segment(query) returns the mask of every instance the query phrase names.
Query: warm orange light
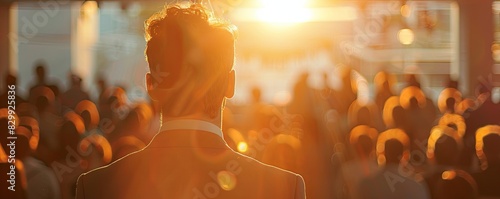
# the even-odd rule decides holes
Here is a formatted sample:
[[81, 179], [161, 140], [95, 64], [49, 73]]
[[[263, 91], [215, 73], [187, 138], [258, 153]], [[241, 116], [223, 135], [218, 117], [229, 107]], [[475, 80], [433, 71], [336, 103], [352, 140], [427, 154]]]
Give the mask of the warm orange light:
[[407, 18], [410, 17], [411, 13], [411, 7], [407, 4], [406, 4], [402, 6], [401, 7], [400, 11], [402, 16]]
[[398, 33], [398, 38], [401, 44], [405, 45], [409, 45], [413, 43], [415, 37], [413, 31], [410, 29], [404, 28], [406, 29], [401, 29]]
[[239, 152], [242, 152], [243, 153], [247, 151], [248, 150], [248, 146], [246, 142], [239, 142], [237, 147]]
[[258, 9], [256, 13], [259, 20], [267, 22], [276, 23], [284, 23], [284, 24], [305, 22], [311, 20], [312, 16], [312, 11], [306, 7], [306, 0], [261, 0], [262, 8]]

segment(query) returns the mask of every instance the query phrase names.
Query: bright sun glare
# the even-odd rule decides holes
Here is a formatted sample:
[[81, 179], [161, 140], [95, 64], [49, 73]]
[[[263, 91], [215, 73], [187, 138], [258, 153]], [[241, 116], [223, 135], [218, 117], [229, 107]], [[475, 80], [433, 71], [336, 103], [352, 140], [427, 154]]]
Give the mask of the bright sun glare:
[[259, 20], [267, 22], [276, 23], [294, 23], [305, 22], [310, 20], [312, 16], [312, 11], [306, 7], [306, 0], [261, 0], [262, 7], [257, 10], [257, 15]]

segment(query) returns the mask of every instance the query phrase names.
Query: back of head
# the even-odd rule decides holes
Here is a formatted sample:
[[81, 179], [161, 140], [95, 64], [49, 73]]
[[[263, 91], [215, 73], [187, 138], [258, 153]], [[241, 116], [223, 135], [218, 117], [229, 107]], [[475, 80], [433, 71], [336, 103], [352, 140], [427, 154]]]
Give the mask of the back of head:
[[52, 109], [55, 102], [55, 94], [49, 87], [41, 86], [30, 91], [30, 93], [29, 102], [32, 104], [37, 108], [38, 112], [42, 112], [49, 111]]
[[[64, 116], [64, 121], [58, 133], [59, 137], [60, 148], [61, 151], [67, 152], [65, 148], [65, 147], [69, 147], [72, 149], [77, 149], [77, 146], [80, 141], [80, 140], [84, 133], [85, 129], [84, 123], [82, 118], [77, 114], [73, 112], [67, 112]], [[67, 154], [63, 154], [61, 155], [65, 155]]]
[[489, 165], [495, 164], [498, 165], [500, 164], [500, 135], [492, 133], [488, 135], [484, 136], [483, 141], [484, 145], [483, 150], [486, 157]]
[[446, 107], [447, 111], [452, 112], [452, 113], [455, 112], [455, 106], [456, 102], [454, 98], [450, 97], [451, 98], [446, 99]]
[[366, 125], [358, 125], [352, 129], [349, 136], [349, 140], [350, 144], [354, 147], [357, 154], [360, 158], [365, 158], [371, 155], [375, 148], [375, 143], [377, 139], [378, 133], [376, 129]]
[[493, 165], [498, 168], [500, 164], [500, 134], [500, 125], [486, 125], [476, 130], [475, 140], [476, 142], [475, 144], [476, 154], [479, 159], [481, 163], [481, 169], [485, 170], [486, 169]]
[[[233, 28], [227, 24], [212, 18], [206, 9], [199, 4], [193, 4], [189, 7], [185, 8], [178, 5], [166, 6], [163, 10], [149, 18], [146, 22], [146, 38], [147, 44], [145, 52], [149, 65], [151, 76], [149, 89], [151, 98], [158, 101], [164, 106], [178, 107], [187, 106], [176, 103], [204, 102], [201, 106], [200, 103], [193, 104], [211, 116], [215, 116], [219, 110], [223, 99], [228, 76], [233, 67], [234, 57], [234, 41]], [[164, 114], [179, 116], [175, 109], [164, 108]]]
[[257, 87], [253, 87], [251, 91], [252, 97], [252, 101], [255, 103], [257, 103], [261, 101], [261, 90], [260, 88], [256, 86]]
[[373, 152], [374, 146], [373, 140], [367, 135], [360, 135], [358, 138], [356, 145], [355, 143], [357, 150], [365, 156], [367, 156], [371, 154]]
[[45, 67], [46, 69], [45, 63], [41, 62], [40, 62], [36, 64], [35, 71], [37, 78], [39, 81], [43, 81], [44, 80], [46, 75], [46, 72]]
[[372, 115], [369, 108], [367, 106], [363, 106], [358, 110], [357, 117], [357, 124], [362, 125], [372, 125], [373, 127], [373, 120], [371, 116]]
[[458, 144], [455, 139], [447, 135], [443, 135], [435, 142], [434, 156], [437, 164], [442, 165], [452, 166], [455, 165], [459, 155], [459, 148]]
[[405, 128], [406, 126], [406, 116], [404, 108], [401, 106], [396, 106], [392, 111], [393, 118], [395, 126], [396, 127], [401, 128]]
[[16, 151], [16, 158], [23, 160], [26, 157], [31, 153], [30, 142], [31, 134], [32, 134], [30, 130], [26, 127], [22, 126], [18, 126], [16, 129], [16, 138], [17, 136], [15, 149]]
[[82, 78], [74, 74], [71, 74], [70, 77], [70, 81], [72, 85], [72, 86], [76, 87], [80, 87], [81, 86]]
[[78, 146], [84, 156], [84, 159], [81, 164], [82, 168], [87, 171], [108, 164], [112, 159], [112, 149], [110, 144], [107, 139], [102, 136], [98, 134], [92, 134], [82, 139]]
[[449, 170], [443, 172], [441, 178], [437, 181], [435, 189], [436, 190], [433, 194], [432, 198], [443, 199], [473, 199], [477, 198], [477, 185], [473, 178], [469, 174], [464, 171], [460, 170]]
[[384, 154], [386, 159], [386, 163], [389, 164], [399, 164], [402, 158], [404, 150], [404, 146], [399, 140], [395, 139], [390, 139], [385, 142], [385, 152]]
[[406, 77], [406, 81], [408, 86], [415, 86], [419, 88], [420, 88], [420, 83], [416, 75], [417, 74], [407, 74]]

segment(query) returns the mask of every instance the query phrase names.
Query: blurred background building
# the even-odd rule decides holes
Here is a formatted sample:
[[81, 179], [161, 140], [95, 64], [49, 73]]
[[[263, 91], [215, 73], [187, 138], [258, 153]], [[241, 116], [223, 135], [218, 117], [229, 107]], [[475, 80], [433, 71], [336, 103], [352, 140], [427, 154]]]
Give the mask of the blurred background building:
[[[450, 77], [457, 81], [464, 94], [473, 95], [478, 80], [498, 82], [500, 71], [500, 47], [498, 34], [500, 30], [500, 3], [495, 1], [421, 1], [403, 0], [399, 1], [381, 0], [292, 0], [288, 1], [240, 0], [211, 0], [212, 7], [216, 14], [236, 24], [239, 30], [236, 65], [238, 73], [237, 93], [233, 103], [246, 103], [249, 89], [255, 85], [267, 87], [262, 94], [264, 101], [285, 103], [289, 98], [294, 79], [306, 70], [310, 73], [309, 84], [318, 88], [323, 85], [323, 73], [334, 74], [337, 66], [341, 64], [351, 66], [364, 77], [371, 79], [382, 69], [394, 74], [401, 80], [405, 73], [421, 74], [421, 81], [429, 90], [431, 97], [435, 99]], [[133, 1], [129, 0], [115, 1], [37, 1], [23, 0], [19, 1], [1, 0], [1, 19], [0, 65], [2, 73], [9, 71], [19, 77], [19, 95], [25, 96], [27, 87], [34, 81], [33, 68], [36, 63], [43, 62], [48, 66], [49, 77], [68, 85], [66, 76], [70, 71], [82, 77], [84, 86], [96, 97], [95, 79], [100, 74], [114, 74], [106, 77], [111, 84], [119, 84], [129, 89], [136, 89], [138, 93], [143, 91], [144, 73], [148, 70], [143, 53], [144, 48], [143, 29], [145, 19], [164, 5], [176, 1]], [[334, 88], [339, 87], [340, 80], [330, 74], [327, 82]]]

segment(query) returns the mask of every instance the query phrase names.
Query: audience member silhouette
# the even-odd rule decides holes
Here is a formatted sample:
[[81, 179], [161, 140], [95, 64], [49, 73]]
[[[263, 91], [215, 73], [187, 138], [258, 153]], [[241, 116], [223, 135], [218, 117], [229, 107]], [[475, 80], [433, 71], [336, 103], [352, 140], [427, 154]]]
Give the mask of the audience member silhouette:
[[38, 87], [47, 87], [51, 89], [55, 96], [58, 96], [60, 93], [59, 87], [48, 80], [47, 81], [46, 66], [43, 62], [40, 62], [36, 65], [35, 70], [36, 81], [35, 83], [30, 89], [30, 96], [32, 92], [32, 91]]
[[100, 121], [100, 118], [98, 110], [96, 106], [92, 101], [86, 100], [81, 100], [76, 106], [74, 110], [74, 112], [80, 116], [83, 120], [85, 127], [86, 132], [90, 132], [94, 130], [99, 127], [98, 126]]
[[76, 106], [80, 101], [85, 100], [90, 100], [89, 96], [86, 92], [82, 90], [82, 80], [79, 76], [72, 74], [71, 74], [69, 79], [71, 83], [71, 87], [66, 91], [59, 96], [60, 101], [62, 106], [71, 109], [75, 109]]
[[486, 161], [483, 171], [473, 174], [474, 178], [477, 182], [479, 189], [479, 195], [482, 197], [500, 197], [500, 190], [497, 188], [500, 183], [500, 132], [496, 132], [494, 133], [490, 133], [482, 138], [483, 146], [481, 150], [480, 145], [477, 151], [482, 150], [485, 157]]
[[428, 191], [424, 185], [416, 181], [403, 169], [409, 157], [409, 138], [401, 129], [390, 129], [380, 134], [377, 141], [377, 152], [379, 155], [379, 164], [383, 165], [380, 171], [373, 175], [361, 181], [360, 186], [360, 190], [361, 198], [370, 199], [386, 199], [409, 198], [422, 199], [430, 197]]
[[62, 125], [57, 133], [59, 144], [58, 156], [55, 162], [51, 164], [54, 171], [58, 179], [61, 189], [61, 194], [63, 199], [75, 198], [76, 183], [78, 176], [84, 171], [80, 167], [83, 154], [77, 147], [85, 131], [85, 128], [83, 120], [79, 115], [72, 111], [68, 111], [64, 116], [64, 120]]
[[478, 129], [487, 125], [500, 125], [500, 114], [498, 114], [500, 111], [500, 104], [496, 104], [492, 101], [491, 94], [491, 88], [485, 85], [481, 85], [479, 88], [480, 95], [477, 97], [476, 108], [471, 110], [466, 113], [468, 117], [465, 117], [465, 121], [466, 129], [465, 134], [463, 138], [464, 142], [464, 152], [461, 158], [460, 163], [464, 168], [470, 168], [473, 164], [473, 159], [475, 152], [475, 136]]
[[446, 171], [446, 170], [455, 169], [457, 166], [459, 156], [462, 145], [461, 139], [455, 129], [445, 126], [436, 126], [431, 130], [431, 134], [428, 141], [427, 156], [433, 164], [428, 168], [424, 177], [431, 195], [431, 198], [437, 198], [438, 192], [437, 184], [442, 182], [442, 173]]
[[378, 165], [377, 167], [374, 151], [376, 143], [378, 133], [376, 129], [370, 127], [365, 125], [361, 125], [355, 127], [350, 133], [349, 141], [354, 151], [355, 159], [352, 160], [345, 163], [341, 166], [342, 172], [342, 176], [343, 186], [347, 189], [345, 195], [341, 196], [344, 198], [349, 198], [356, 199], [360, 198], [360, 182], [364, 179], [370, 176], [375, 174], [378, 170]]
[[446, 170], [441, 173], [440, 178], [436, 181], [435, 186], [435, 191], [431, 198], [435, 199], [474, 199], [478, 198], [477, 185], [472, 176], [466, 172], [462, 170]]

